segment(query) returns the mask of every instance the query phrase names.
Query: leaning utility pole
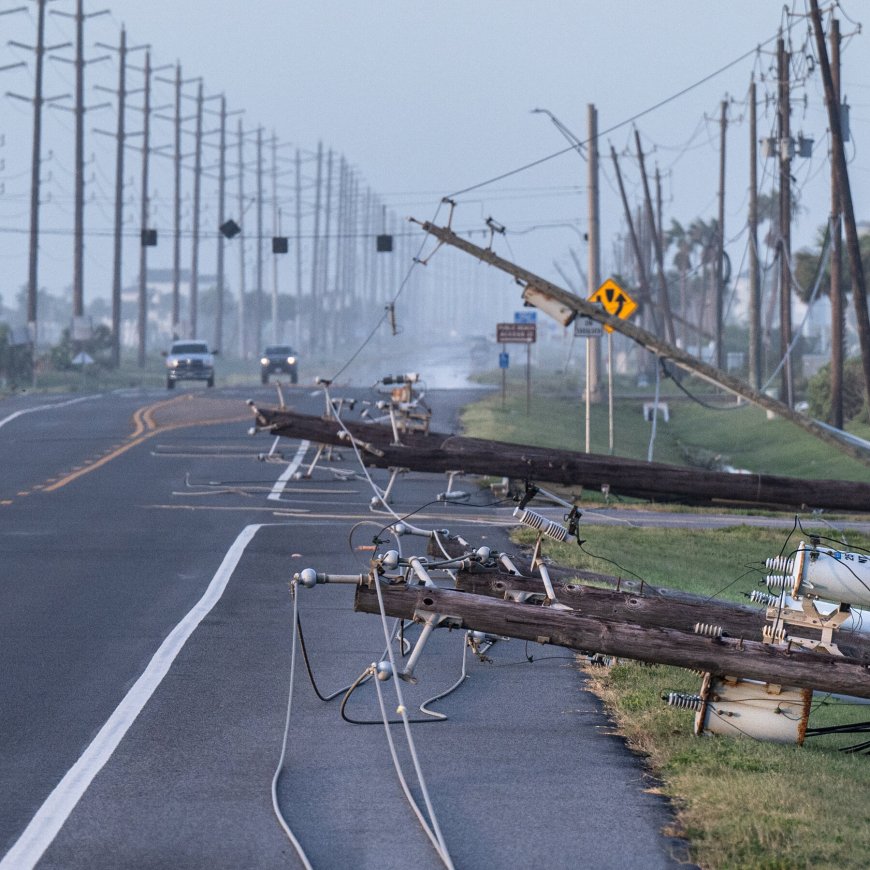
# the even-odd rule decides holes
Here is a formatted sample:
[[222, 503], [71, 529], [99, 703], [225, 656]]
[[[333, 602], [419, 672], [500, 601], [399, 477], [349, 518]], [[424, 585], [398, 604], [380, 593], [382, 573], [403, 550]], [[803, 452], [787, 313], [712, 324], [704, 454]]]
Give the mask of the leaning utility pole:
[[780, 353], [783, 360], [780, 399], [791, 408], [793, 404], [793, 383], [790, 347], [792, 338], [791, 273], [791, 155], [790, 116], [790, 54], [785, 49], [784, 39], [779, 38], [777, 43], [778, 73], [778, 112], [779, 196], [780, 237], [778, 244], [780, 259]]
[[756, 84], [753, 76], [750, 83], [749, 96], [749, 121], [750, 153], [749, 178], [749, 212], [748, 216], [749, 246], [749, 381], [753, 389], [760, 390], [762, 379], [761, 328], [761, 306], [760, 279], [758, 248], [758, 191], [757, 168], [757, 101]]
[[715, 333], [716, 361], [719, 369], [724, 370], [725, 366], [723, 314], [724, 310], [724, 279], [725, 239], [724, 230], [725, 208], [725, 177], [727, 114], [727, 100], [723, 100], [721, 104], [720, 127], [720, 146], [718, 212], [717, 255]]
[[[831, 204], [830, 293], [831, 315], [831, 353], [830, 370], [831, 416], [830, 423], [841, 430], [844, 424], [843, 407], [843, 372], [845, 352], [844, 347], [844, 319], [842, 282], [841, 277], [842, 255], [842, 214], [836, 168], [832, 159], [831, 170]], [[832, 17], [830, 38], [831, 48], [831, 75], [835, 100], [838, 107], [841, 103], [840, 72], [840, 32], [838, 19]]]
[[670, 306], [661, 239], [655, 216], [639, 133], [635, 127], [635, 138], [640, 172], [644, 193], [645, 209], [647, 221], [656, 259], [657, 271], [659, 283], [659, 292], [665, 323], [665, 336], [670, 343], [675, 344], [675, 331]]
[[680, 348], [672, 346], [650, 332], [622, 319], [608, 315], [603, 309], [529, 271], [498, 256], [490, 249], [484, 249], [459, 236], [449, 228], [437, 226], [429, 222], [420, 222], [412, 219], [427, 233], [447, 244], [464, 251], [484, 262], [513, 276], [519, 284], [524, 285], [523, 299], [533, 306], [541, 308], [564, 326], [570, 324], [578, 313], [607, 325], [636, 342], [654, 354], [762, 408], [787, 419], [824, 442], [864, 462], [868, 461], [866, 453], [859, 448], [838, 438], [827, 429], [805, 415], [794, 411], [786, 405], [752, 388], [744, 382], [693, 356]]
[[856, 315], [856, 323], [861, 349], [865, 396], [866, 400], [870, 405], [870, 318], [867, 306], [865, 278], [861, 256], [843, 142], [839, 102], [836, 96], [832, 74], [826, 50], [823, 28], [817, 0], [810, 0], [811, 12], [827, 106], [831, 133], [832, 155], [836, 173], [839, 201], [845, 222], [846, 243], [852, 277], [852, 292]]
[[645, 263], [639, 240], [632, 217], [616, 153], [614, 148], [611, 144], [611, 156], [615, 171], [627, 225], [629, 230], [630, 238], [636, 261], [639, 281], [643, 298], [648, 304], [656, 332], [661, 333], [655, 306], [652, 302]]

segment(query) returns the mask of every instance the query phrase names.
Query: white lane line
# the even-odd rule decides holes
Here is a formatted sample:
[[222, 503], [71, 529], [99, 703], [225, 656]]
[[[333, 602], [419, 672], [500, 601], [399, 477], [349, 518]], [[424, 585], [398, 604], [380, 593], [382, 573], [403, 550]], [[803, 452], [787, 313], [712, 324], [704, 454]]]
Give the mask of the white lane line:
[[0, 870], [29, 870], [35, 866], [52, 842], [95, 777], [108, 761], [123, 738], [160, 684], [192, 633], [220, 599], [234, 570], [251, 540], [261, 525], [253, 524], [244, 528], [228, 551], [203, 596], [176, 626], [163, 642], [142, 674], [106, 722], [92, 742], [55, 788], [34, 816], [19, 838], [0, 863]]
[[22, 415], [39, 411], [49, 410], [103, 397], [101, 393], [91, 396], [81, 397], [60, 402], [31, 407], [17, 411], [0, 420], [0, 428]]
[[298, 469], [302, 462], [310, 444], [309, 440], [302, 440], [293, 459], [278, 479], [266, 499], [280, 501], [285, 486], [287, 482]]

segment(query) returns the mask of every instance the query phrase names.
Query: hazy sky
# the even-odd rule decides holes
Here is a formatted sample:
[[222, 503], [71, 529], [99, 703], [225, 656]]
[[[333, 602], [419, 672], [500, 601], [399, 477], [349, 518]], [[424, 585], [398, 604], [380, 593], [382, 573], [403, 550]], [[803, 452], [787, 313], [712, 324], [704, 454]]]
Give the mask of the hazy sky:
[[[89, 56], [103, 53], [95, 42], [116, 43], [123, 22], [131, 44], [151, 44], [154, 65], [181, 63], [186, 77], [203, 76], [207, 94], [226, 93], [229, 110], [243, 109], [246, 128], [264, 125], [283, 140], [311, 152], [319, 141], [343, 155], [399, 215], [432, 218], [441, 197], [478, 184], [566, 148], [566, 141], [538, 107], [548, 109], [581, 138], [585, 138], [587, 103], [598, 106], [603, 172], [601, 187], [604, 272], [612, 268], [612, 236], [620, 230], [621, 207], [608, 154], [611, 142], [620, 154], [630, 197], [637, 203], [641, 192], [631, 119], [749, 53], [731, 68], [636, 120], [651, 172], [657, 165], [663, 174], [665, 224], [716, 215], [720, 101], [729, 98], [726, 229], [736, 269], [744, 258], [748, 137], [745, 102], [751, 72], [759, 79], [759, 97], [772, 92], [774, 39], [780, 26], [788, 27], [796, 64], [792, 129], [816, 140], [814, 157], [793, 162], [803, 209], [794, 231], [795, 248], [812, 240], [827, 214], [826, 120], [819, 76], [806, 61], [809, 20], [785, 17], [781, 0], [656, 0], [536, 0], [442, 0], [436, 3], [267, 0], [104, 0], [86, 0], [85, 11], [111, 10], [87, 22]], [[558, 281], [554, 261], [570, 269], [569, 247], [587, 258], [579, 234], [586, 230], [586, 165], [574, 151], [460, 196], [454, 228], [482, 228], [490, 215], [511, 231], [495, 245], [501, 254]], [[27, 277], [26, 238], [31, 109], [28, 103], [4, 99], [0, 255], [4, 277], [0, 291], [8, 301]], [[40, 283], [57, 293], [72, 280], [72, 223], [72, 115], [47, 109], [45, 124], [47, 194], [42, 225], [59, 232], [45, 243]], [[869, 219], [870, 37], [856, 33], [867, 6], [847, 0], [839, 13], [843, 35], [843, 91], [852, 107], [851, 175], [857, 216]], [[90, 112], [87, 154], [93, 154], [86, 221], [89, 231], [110, 229], [114, 161], [113, 140], [89, 132], [94, 127], [114, 128], [113, 111]], [[108, 295], [112, 275], [107, 240], [89, 236], [85, 297]], [[171, 228], [169, 161], [155, 163], [155, 224], [165, 232]], [[109, 98], [93, 86], [115, 87], [117, 71], [113, 61], [88, 66], [87, 85], [92, 103]], [[31, 12], [0, 17], [8, 39], [34, 43], [35, 5]], [[46, 95], [73, 91], [72, 67], [47, 62]], [[32, 93], [31, 69], [4, 71], [5, 91]], [[138, 228], [138, 157], [128, 156], [130, 214]], [[75, 38], [72, 20], [52, 15], [47, 39], [58, 43]], [[775, 120], [772, 103], [759, 110], [759, 135], [770, 135]], [[171, 144], [171, 125], [154, 121], [153, 144]], [[27, 52], [3, 46], [0, 65], [32, 58]], [[151, 265], [169, 266], [170, 245], [155, 248]], [[136, 280], [136, 246], [126, 255], [125, 280]], [[764, 189], [770, 190], [774, 163], [769, 160], [758, 173]], [[172, 102], [171, 88], [161, 84], [153, 97], [157, 105]], [[71, 13], [74, 0], [58, 0], [50, 8]], [[131, 88], [142, 76], [131, 70]], [[792, 4], [803, 15], [804, 0]]]

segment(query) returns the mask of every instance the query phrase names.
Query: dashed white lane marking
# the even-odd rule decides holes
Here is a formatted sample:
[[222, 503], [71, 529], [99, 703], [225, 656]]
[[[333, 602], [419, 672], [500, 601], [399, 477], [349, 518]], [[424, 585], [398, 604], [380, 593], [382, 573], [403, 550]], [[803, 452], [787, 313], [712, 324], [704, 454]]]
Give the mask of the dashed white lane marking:
[[106, 764], [121, 741], [160, 684], [192, 633], [220, 599], [247, 545], [262, 526], [257, 523], [244, 528], [228, 551], [203, 596], [176, 626], [163, 642], [142, 674], [103, 726], [92, 742], [47, 798], [18, 839], [0, 863], [0, 870], [31, 870], [51, 844], [94, 778]]
[[309, 440], [302, 440], [295, 455], [287, 467], [275, 483], [271, 491], [267, 497], [268, 500], [280, 500], [286, 484], [296, 472], [301, 464], [310, 445]]

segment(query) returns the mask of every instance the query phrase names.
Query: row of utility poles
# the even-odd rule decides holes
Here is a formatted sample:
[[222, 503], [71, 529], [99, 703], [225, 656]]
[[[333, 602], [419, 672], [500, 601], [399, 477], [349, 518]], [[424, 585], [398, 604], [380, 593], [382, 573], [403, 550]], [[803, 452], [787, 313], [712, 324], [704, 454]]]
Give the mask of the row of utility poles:
[[[118, 79], [116, 88], [96, 87], [114, 95], [118, 121], [115, 130], [94, 130], [115, 139], [114, 241], [111, 296], [112, 314], [112, 362], [117, 365], [121, 356], [125, 172], [126, 154], [133, 149], [141, 154], [141, 185], [139, 197], [139, 272], [136, 327], [139, 366], [146, 364], [149, 324], [148, 253], [158, 243], [158, 232], [151, 222], [152, 156], [165, 157], [173, 161], [172, 258], [172, 333], [200, 334], [200, 249], [203, 238], [216, 239], [216, 305], [213, 342], [216, 347], [224, 345], [224, 306], [226, 294], [225, 243], [238, 236], [239, 245], [238, 352], [242, 357], [262, 347], [266, 307], [262, 300], [266, 289], [264, 246], [271, 238], [273, 258], [271, 289], [271, 342], [280, 341], [278, 255], [289, 253], [289, 236], [283, 230], [285, 199], [294, 202], [296, 341], [300, 338], [300, 306], [307, 295], [313, 320], [321, 314], [347, 312], [353, 304], [379, 302], [384, 288], [396, 278], [391, 265], [378, 264], [373, 253], [375, 237], [395, 219], [345, 158], [320, 144], [314, 157], [279, 141], [274, 132], [269, 137], [262, 126], [246, 132], [239, 118], [236, 135], [237, 203], [228, 205], [228, 184], [231, 180], [228, 120], [240, 111], [228, 111], [224, 94], [205, 95], [201, 78], [184, 78], [178, 62], [171, 79], [159, 75], [172, 66], [152, 66], [150, 46], [131, 46], [122, 27], [117, 45], [96, 44], [117, 57]], [[72, 339], [87, 338], [84, 282], [85, 114], [113, 104], [85, 105], [85, 71], [88, 66], [111, 56], [84, 57], [86, 20], [108, 11], [84, 13], [83, 0], [77, 0], [75, 13], [52, 12], [75, 20], [74, 60], [52, 54], [73, 43], [45, 44], [47, 0], [37, 0], [36, 45], [12, 44], [34, 52], [34, 96], [9, 95], [33, 104], [27, 321], [32, 342], [37, 342], [43, 107], [59, 107], [69, 94], [46, 96], [43, 89], [45, 57], [71, 63], [75, 69], [75, 186], [72, 315]], [[186, 314], [183, 310], [182, 213], [184, 169], [192, 169], [189, 282]], [[209, 232], [202, 228], [203, 179], [217, 182], [217, 228]], [[255, 279], [253, 312], [247, 310], [244, 240], [254, 238]], [[173, 123], [174, 144], [153, 145], [151, 121], [156, 118]], [[314, 219], [310, 242], [310, 286], [305, 288], [303, 272], [304, 219]], [[141, 129], [131, 132], [127, 127], [128, 97], [141, 93]], [[152, 85], [156, 80], [173, 86], [173, 104], [153, 106]], [[309, 193], [302, 164], [315, 162], [313, 217], [303, 204]], [[311, 349], [323, 351], [336, 336], [311, 328]], [[142, 73], [142, 87], [129, 87], [129, 69]], [[242, 232], [250, 206], [255, 205], [252, 231]], [[128, 59], [133, 52], [144, 52], [144, 65], [134, 67]], [[255, 177], [255, 192], [249, 195], [244, 187], [247, 173]], [[205, 130], [207, 116], [217, 116], [216, 129]], [[206, 147], [216, 148], [216, 161], [205, 159]], [[271, 201], [270, 229], [263, 211]], [[189, 84], [196, 84], [195, 96], [184, 92]], [[244, 153], [253, 145], [253, 161]], [[282, 181], [289, 174], [295, 183]], [[5, 12], [25, 11], [22, 6]], [[217, 100], [217, 110], [207, 107]]]

